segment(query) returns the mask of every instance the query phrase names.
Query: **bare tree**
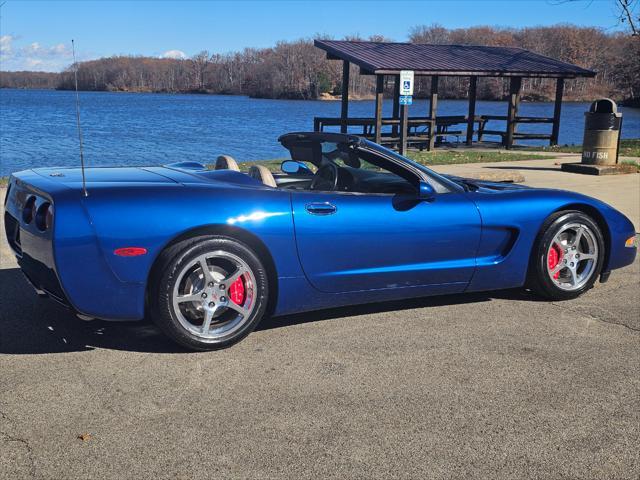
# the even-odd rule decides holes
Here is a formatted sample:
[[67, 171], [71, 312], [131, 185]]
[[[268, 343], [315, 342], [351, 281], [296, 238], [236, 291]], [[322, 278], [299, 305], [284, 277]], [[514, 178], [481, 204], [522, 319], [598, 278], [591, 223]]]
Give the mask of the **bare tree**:
[[615, 0], [619, 8], [619, 18], [622, 23], [627, 23], [632, 32], [632, 36], [637, 36], [640, 34], [638, 30], [638, 26], [640, 23], [640, 15], [638, 5], [639, 4], [638, 0]]
[[449, 35], [450, 31], [439, 24], [434, 23], [429, 26], [422, 25], [411, 28], [409, 37], [411, 42], [415, 43], [436, 44], [445, 44], [450, 43]]
[[[639, 29], [640, 21], [640, 0], [612, 0], [615, 5], [617, 13], [616, 15], [619, 23], [628, 25], [631, 32], [631, 35], [636, 37], [640, 35]], [[583, 2], [588, 2], [589, 6], [594, 0], [555, 0], [554, 3], [559, 4]]]
[[199, 91], [204, 91], [205, 89], [206, 80], [205, 77], [207, 69], [211, 61], [211, 57], [208, 51], [204, 50], [197, 54], [192, 57], [192, 69], [194, 73], [194, 88]]

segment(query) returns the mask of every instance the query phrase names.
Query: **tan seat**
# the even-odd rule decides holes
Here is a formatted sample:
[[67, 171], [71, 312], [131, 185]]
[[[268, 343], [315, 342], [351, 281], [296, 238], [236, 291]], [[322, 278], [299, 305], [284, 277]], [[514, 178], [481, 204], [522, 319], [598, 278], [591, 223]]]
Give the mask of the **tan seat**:
[[240, 171], [239, 167], [237, 163], [231, 156], [227, 155], [221, 155], [217, 157], [215, 165], [215, 170], [221, 170], [226, 169], [236, 171]]
[[274, 177], [270, 170], [266, 167], [262, 165], [254, 165], [250, 167], [248, 174], [251, 177], [260, 181], [265, 185], [270, 187], [277, 188], [277, 185]]

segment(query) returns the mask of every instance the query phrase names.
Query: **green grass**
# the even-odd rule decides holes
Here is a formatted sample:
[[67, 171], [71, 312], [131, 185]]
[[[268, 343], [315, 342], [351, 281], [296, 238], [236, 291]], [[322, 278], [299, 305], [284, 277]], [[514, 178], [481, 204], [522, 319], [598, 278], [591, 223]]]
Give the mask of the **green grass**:
[[266, 166], [268, 168], [272, 171], [281, 172], [281, 166], [282, 162], [290, 159], [271, 159], [273, 160], [250, 161], [241, 163], [239, 166], [244, 171], [248, 171], [251, 166], [255, 164], [262, 165]]
[[620, 153], [619, 151], [620, 156], [636, 157], [640, 158], [640, 139], [627, 139], [625, 140], [621, 140], [620, 145]]
[[8, 177], [0, 177], [0, 187], [3, 187], [7, 186], [8, 182]]
[[[273, 172], [281, 172], [281, 163], [289, 159], [282, 158], [280, 159], [274, 159], [264, 160], [250, 161], [238, 162], [239, 169], [244, 172], [248, 172], [248, 171], [252, 165], [262, 165], [266, 167]], [[211, 169], [215, 166], [211, 165], [207, 165], [207, 168]]]
[[[620, 149], [619, 156], [640, 157], [640, 139], [624, 139], [620, 141]], [[534, 151], [554, 152], [565, 153], [582, 153], [582, 145], [565, 145], [562, 146], [527, 147], [523, 150]]]
[[408, 152], [408, 157], [417, 162], [426, 165], [441, 165], [498, 162], [549, 159], [554, 157], [552, 156], [534, 154], [505, 152], [499, 151], [495, 152], [484, 151], [462, 150], [458, 151], [452, 150], [440, 151], [437, 150], [433, 151], [428, 151], [416, 152], [412, 151]]
[[640, 160], [623, 160], [619, 163], [623, 165], [635, 166], [638, 173], [640, 173]]

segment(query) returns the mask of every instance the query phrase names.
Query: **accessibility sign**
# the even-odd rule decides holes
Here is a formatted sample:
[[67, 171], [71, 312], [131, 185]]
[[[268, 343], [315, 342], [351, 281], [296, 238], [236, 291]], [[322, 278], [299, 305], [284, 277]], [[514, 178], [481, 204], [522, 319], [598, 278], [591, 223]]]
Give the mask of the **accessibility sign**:
[[410, 95], [400, 95], [399, 98], [399, 104], [402, 105], [412, 105], [412, 96]]
[[401, 70], [400, 73], [400, 92], [399, 92], [401, 96], [413, 96], [414, 75], [414, 71], [408, 70]]

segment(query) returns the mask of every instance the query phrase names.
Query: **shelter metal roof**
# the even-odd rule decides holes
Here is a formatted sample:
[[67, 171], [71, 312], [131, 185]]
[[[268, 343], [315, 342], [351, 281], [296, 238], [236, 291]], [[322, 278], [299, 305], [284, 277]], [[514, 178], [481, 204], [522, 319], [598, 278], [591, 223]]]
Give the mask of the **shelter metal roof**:
[[354, 41], [315, 40], [315, 46], [327, 52], [328, 58], [346, 60], [359, 66], [365, 73], [380, 74], [397, 74], [402, 70], [412, 70], [418, 75], [487, 76], [559, 77], [567, 78], [595, 76], [597, 72], [515, 47], [460, 45], [447, 45]]

